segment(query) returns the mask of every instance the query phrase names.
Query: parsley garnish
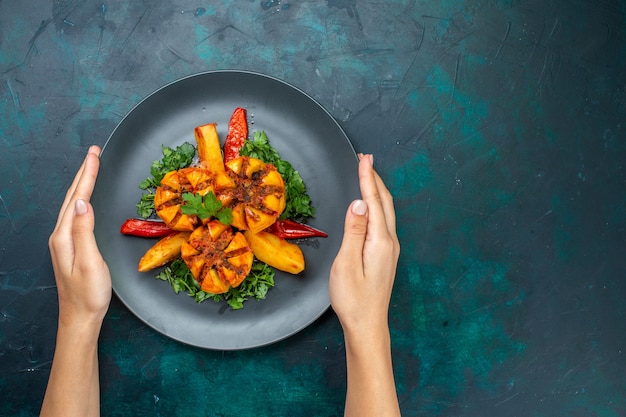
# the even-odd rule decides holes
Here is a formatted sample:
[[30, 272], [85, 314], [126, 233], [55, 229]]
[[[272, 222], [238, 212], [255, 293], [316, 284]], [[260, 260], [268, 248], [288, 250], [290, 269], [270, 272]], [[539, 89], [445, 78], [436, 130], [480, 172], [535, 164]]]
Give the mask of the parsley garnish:
[[223, 294], [212, 294], [201, 290], [200, 286], [185, 263], [182, 259], [177, 259], [156, 276], [157, 279], [168, 281], [175, 293], [186, 292], [189, 296], [194, 298], [196, 302], [200, 303], [211, 298], [214, 302], [226, 301], [233, 310], [241, 309], [245, 301], [250, 298], [260, 300], [265, 298], [269, 289], [274, 286], [274, 279], [275, 271], [266, 264], [256, 261], [254, 262], [250, 273], [242, 283], [236, 288], [230, 288], [229, 291]]
[[255, 261], [249, 274], [245, 279], [238, 287], [229, 289], [229, 291], [223, 294], [212, 296], [213, 300], [217, 302], [222, 300], [225, 300], [233, 310], [239, 309], [243, 307], [243, 303], [249, 298], [253, 298], [258, 300], [265, 299], [267, 293], [270, 288], [274, 286], [274, 279], [275, 271], [268, 265], [259, 261]]
[[168, 172], [178, 170], [186, 167], [190, 165], [196, 153], [196, 149], [191, 143], [186, 142], [181, 145], [177, 146], [175, 150], [166, 146], [162, 146], [163, 159], [152, 162], [151, 171], [153, 178], [146, 179], [150, 185], [155, 187], [159, 186], [162, 179]]
[[180, 207], [183, 214], [188, 215], [195, 215], [201, 219], [217, 218], [222, 223], [226, 225], [232, 224], [232, 220], [233, 218], [231, 209], [223, 206], [221, 202], [217, 198], [213, 192], [209, 191], [207, 194], [203, 195], [197, 193], [195, 194], [188, 192], [181, 194], [185, 204]]
[[155, 278], [165, 281], [168, 281], [174, 292], [178, 294], [181, 291], [186, 292], [191, 296], [195, 295], [198, 291], [201, 291], [198, 282], [196, 281], [188, 267], [182, 259], [178, 258], [169, 265], [165, 267], [163, 271], [157, 274]]

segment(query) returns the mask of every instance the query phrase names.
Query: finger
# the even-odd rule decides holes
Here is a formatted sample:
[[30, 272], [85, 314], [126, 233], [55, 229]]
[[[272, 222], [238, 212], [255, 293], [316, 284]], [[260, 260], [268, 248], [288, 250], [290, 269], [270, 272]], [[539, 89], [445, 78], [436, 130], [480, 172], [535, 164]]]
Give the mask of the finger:
[[375, 170], [374, 173], [377, 185], [377, 188], [381, 197], [381, 202], [383, 209], [385, 217], [385, 221], [387, 225], [387, 228], [395, 237], [396, 233], [396, 220], [394, 204], [393, 200], [393, 196], [384, 183], [382, 179]]
[[74, 199], [82, 199], [88, 201], [90, 200], [96, 181], [100, 163], [98, 154], [92, 152], [88, 152], [85, 162], [85, 167], [80, 180], [77, 184], [73, 196]]
[[[61, 206], [55, 227], [49, 239], [49, 245], [53, 267], [57, 276], [59, 275], [57, 271], [66, 270], [71, 267], [73, 261], [74, 245], [70, 237], [69, 233], [61, 228], [62, 221], [66, 216], [67, 211], [78, 184], [82, 177], [87, 160], [87, 155], [78, 170], [70, 186], [66, 192], [64, 200]], [[62, 256], [57, 256], [57, 254], [62, 254]]]
[[381, 196], [376, 179], [376, 174], [373, 168], [373, 159], [372, 155], [361, 155], [359, 165], [359, 183], [363, 200], [367, 203], [369, 224], [368, 227], [368, 232], [372, 233], [374, 238], [384, 235], [388, 232]]
[[95, 184], [99, 167], [99, 159], [96, 153], [91, 152], [87, 154], [81, 174], [73, 189], [73, 193], [70, 195], [65, 204], [64, 211], [58, 223], [57, 228], [69, 231], [70, 230], [74, 215], [74, 202], [78, 199], [89, 201]]
[[79, 169], [66, 193], [65, 198], [61, 206], [55, 227], [55, 229], [58, 227], [70, 203], [83, 174], [85, 166], [90, 154], [99, 155], [100, 151], [99, 147], [94, 145], [89, 148], [88, 152]]

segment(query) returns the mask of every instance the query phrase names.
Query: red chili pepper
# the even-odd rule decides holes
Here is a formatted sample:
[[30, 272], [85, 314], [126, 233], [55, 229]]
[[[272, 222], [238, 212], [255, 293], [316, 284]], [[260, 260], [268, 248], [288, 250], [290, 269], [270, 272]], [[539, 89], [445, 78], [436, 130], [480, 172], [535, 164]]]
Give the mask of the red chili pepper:
[[324, 232], [307, 225], [287, 219], [285, 220], [278, 220], [265, 230], [266, 231], [284, 239], [291, 239], [313, 237], [327, 237], [328, 235]]
[[120, 231], [122, 234], [149, 238], [166, 236], [175, 232], [162, 222], [153, 220], [133, 219], [127, 219], [121, 227]]
[[225, 140], [224, 149], [224, 161], [225, 163], [240, 156], [239, 152], [247, 139], [248, 135], [248, 128], [246, 114], [246, 110], [240, 107], [236, 107], [232, 115], [228, 127], [228, 132]]

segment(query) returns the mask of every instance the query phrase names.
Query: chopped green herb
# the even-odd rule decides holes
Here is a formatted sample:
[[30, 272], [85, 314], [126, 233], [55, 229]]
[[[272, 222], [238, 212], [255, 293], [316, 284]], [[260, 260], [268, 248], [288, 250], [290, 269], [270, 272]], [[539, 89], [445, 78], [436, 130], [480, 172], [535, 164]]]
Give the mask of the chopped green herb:
[[259, 159], [266, 163], [270, 163], [274, 165], [284, 179], [286, 190], [286, 207], [280, 218], [293, 220], [303, 222], [314, 216], [314, 208], [310, 198], [306, 191], [306, 187], [304, 182], [298, 171], [294, 169], [290, 163], [282, 159], [276, 150], [270, 145], [266, 134], [262, 131], [256, 131], [252, 140], [247, 140], [240, 151], [241, 155], [252, 157]]
[[209, 192], [203, 196], [200, 194], [187, 192], [182, 195], [185, 204], [181, 206], [181, 212], [186, 215], [195, 215], [202, 219], [209, 219], [213, 217], [217, 218], [222, 223], [228, 225], [232, 224], [232, 210], [222, 205], [213, 192]]
[[159, 161], [154, 161], [151, 167], [151, 173], [153, 177], [155, 186], [159, 186], [162, 179], [168, 172], [178, 170], [186, 167], [190, 165], [196, 153], [196, 149], [191, 143], [186, 142], [181, 145], [177, 146], [175, 150], [165, 146], [162, 147], [163, 158]]
[[208, 299], [218, 302], [223, 300], [227, 302], [231, 308], [235, 310], [242, 308], [245, 301], [250, 298], [260, 300], [265, 298], [269, 289], [274, 286], [274, 279], [275, 271], [265, 263], [254, 261], [251, 272], [241, 284], [236, 288], [230, 288], [229, 291], [223, 294], [214, 294], [208, 293], [202, 290], [185, 263], [182, 259], [177, 259], [156, 276], [157, 279], [169, 282], [175, 293], [186, 292], [189, 296], [194, 298], [196, 302], [200, 303]]
[[154, 201], [155, 193], [143, 193], [139, 202], [136, 206], [138, 215], [143, 218], [150, 218], [153, 214], [155, 209], [154, 205]]
[[269, 289], [274, 286], [274, 279], [275, 271], [268, 265], [258, 261], [254, 261], [251, 272], [241, 284], [236, 288], [230, 288], [228, 292], [214, 297], [214, 301], [220, 301], [220, 297], [228, 303], [231, 308], [235, 310], [243, 307], [243, 304], [247, 299], [252, 298], [259, 300], [264, 299]]
[[176, 294], [182, 291], [186, 291], [191, 295], [201, 290], [197, 282], [194, 278], [191, 272], [183, 260], [179, 258], [175, 260], [154, 277], [160, 280], [168, 281]]

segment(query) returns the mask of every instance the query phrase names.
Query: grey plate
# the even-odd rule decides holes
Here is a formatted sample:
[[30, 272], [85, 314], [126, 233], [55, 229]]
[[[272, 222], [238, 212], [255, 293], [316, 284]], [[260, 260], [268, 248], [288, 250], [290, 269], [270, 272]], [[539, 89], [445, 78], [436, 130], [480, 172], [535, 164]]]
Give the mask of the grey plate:
[[[189, 345], [218, 350], [234, 350], [263, 346], [283, 339], [301, 330], [313, 322], [329, 307], [328, 276], [330, 267], [341, 242], [345, 210], [351, 201], [359, 195], [356, 154], [346, 135], [334, 119], [312, 98], [300, 90], [278, 79], [256, 73], [237, 71], [217, 71], [190, 76], [167, 85], [150, 95], [129, 112], [113, 132], [103, 148], [100, 173], [92, 199], [96, 217], [96, 237], [101, 251], [111, 270], [114, 291], [123, 303], [147, 325], [169, 337]], [[251, 132], [264, 129], [273, 147], [301, 173], [316, 208], [316, 217], [309, 223], [329, 233], [329, 238], [309, 240], [301, 244], [306, 264], [306, 270], [297, 277], [277, 271], [274, 287], [264, 301], [249, 300], [242, 310], [233, 311], [224, 303], [216, 303], [209, 300], [199, 304], [185, 294], [175, 294], [168, 283], [154, 279], [155, 272], [137, 273], [137, 261], [155, 240], [120, 235], [119, 230], [125, 219], [136, 216], [135, 206], [141, 195], [138, 183], [148, 176], [151, 162], [161, 158], [161, 145], [173, 147], [187, 141], [194, 144], [193, 127], [215, 121], [218, 125], [218, 132], [223, 142], [230, 116], [236, 106], [247, 107]]]

